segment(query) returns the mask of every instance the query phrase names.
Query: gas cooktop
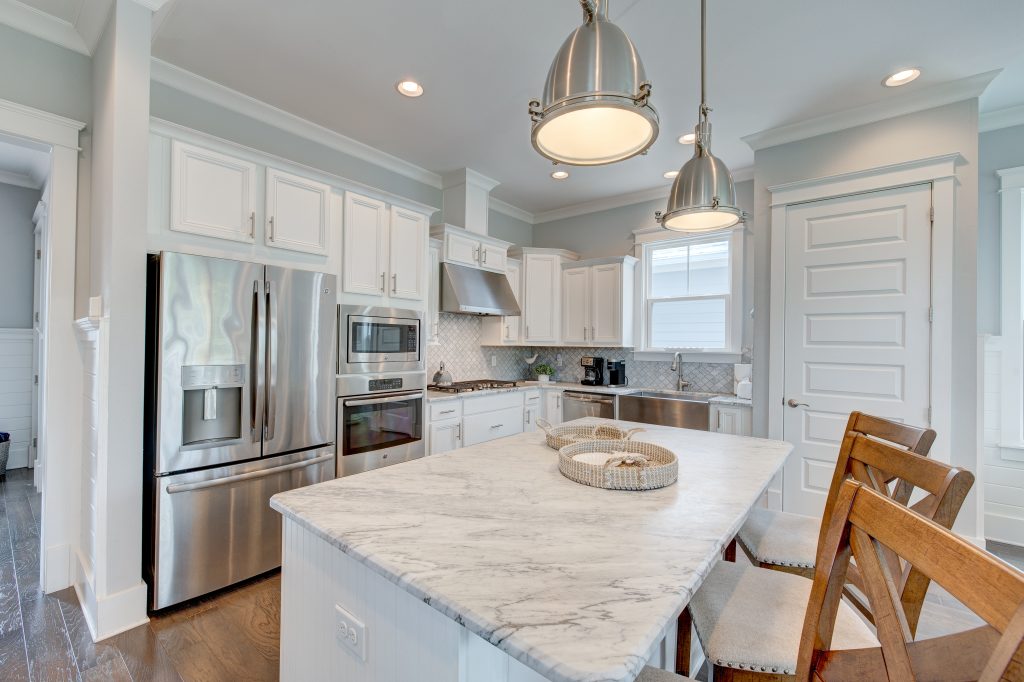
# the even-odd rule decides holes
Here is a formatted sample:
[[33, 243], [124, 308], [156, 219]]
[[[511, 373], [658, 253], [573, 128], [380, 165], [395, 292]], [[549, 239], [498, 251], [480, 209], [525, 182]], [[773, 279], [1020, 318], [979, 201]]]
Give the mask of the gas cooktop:
[[457, 382], [447, 385], [428, 384], [428, 390], [452, 393], [463, 393], [491, 389], [514, 388], [520, 385], [515, 381], [485, 380], [472, 380]]

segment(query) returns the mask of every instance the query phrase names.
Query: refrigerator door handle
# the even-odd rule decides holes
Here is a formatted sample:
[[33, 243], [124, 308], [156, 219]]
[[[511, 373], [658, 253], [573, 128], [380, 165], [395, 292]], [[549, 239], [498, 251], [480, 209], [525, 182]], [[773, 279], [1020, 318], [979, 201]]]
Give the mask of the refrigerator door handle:
[[277, 474], [322, 463], [334, 459], [335, 454], [328, 454], [311, 459], [277, 467], [224, 477], [201, 482], [177, 484], [171, 484], [166, 487], [166, 493], [171, 494], [192, 491], [236, 483]]
[[265, 298], [262, 291], [262, 281], [256, 280], [253, 285], [253, 329], [250, 356], [251, 420], [252, 442], [260, 442], [263, 436], [265, 405], [265, 384], [266, 336], [265, 332], [266, 326]]
[[266, 382], [266, 417], [265, 440], [273, 440], [275, 433], [277, 398], [276, 394], [277, 384], [279, 344], [278, 345], [277, 292], [276, 283], [270, 279], [267, 283], [267, 298], [268, 306], [266, 327], [267, 331], [266, 368], [267, 377]]

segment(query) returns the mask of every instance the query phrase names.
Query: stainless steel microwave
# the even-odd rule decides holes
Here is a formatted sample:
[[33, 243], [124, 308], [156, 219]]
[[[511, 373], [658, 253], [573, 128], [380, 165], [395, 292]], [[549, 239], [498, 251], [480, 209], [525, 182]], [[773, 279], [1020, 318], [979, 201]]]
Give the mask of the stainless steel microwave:
[[423, 342], [423, 314], [419, 311], [390, 308], [342, 305], [338, 307], [339, 323], [339, 345], [338, 374], [360, 374], [403, 371], [424, 371]]

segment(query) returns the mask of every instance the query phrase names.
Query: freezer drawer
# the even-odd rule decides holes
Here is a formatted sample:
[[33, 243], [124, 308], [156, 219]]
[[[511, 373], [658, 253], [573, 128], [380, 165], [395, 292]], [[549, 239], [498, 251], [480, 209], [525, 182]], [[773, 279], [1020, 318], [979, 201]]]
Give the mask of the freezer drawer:
[[150, 608], [159, 609], [199, 596], [278, 567], [281, 559], [281, 516], [268, 505], [274, 494], [334, 478], [335, 454], [332, 446], [242, 464], [151, 479], [156, 502], [153, 532]]

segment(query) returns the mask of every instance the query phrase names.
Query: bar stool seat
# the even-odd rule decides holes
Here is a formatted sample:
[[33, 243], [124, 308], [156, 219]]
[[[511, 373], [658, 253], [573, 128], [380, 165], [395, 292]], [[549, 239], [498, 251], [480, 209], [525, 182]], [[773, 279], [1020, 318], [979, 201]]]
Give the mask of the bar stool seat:
[[747, 520], [738, 533], [737, 537], [749, 554], [759, 563], [796, 568], [814, 569], [821, 518], [812, 517], [757, 507], [752, 510]]
[[[708, 659], [714, 665], [743, 670], [788, 675], [795, 674], [803, 625], [813, 581], [797, 575], [745, 566], [729, 562], [719, 562], [691, 600], [689, 607], [693, 622]], [[870, 627], [846, 603], [841, 603], [832, 644], [835, 649], [876, 648], [879, 644]]]
[[646, 666], [634, 682], [694, 682], [691, 678], [681, 676], [671, 672]]

